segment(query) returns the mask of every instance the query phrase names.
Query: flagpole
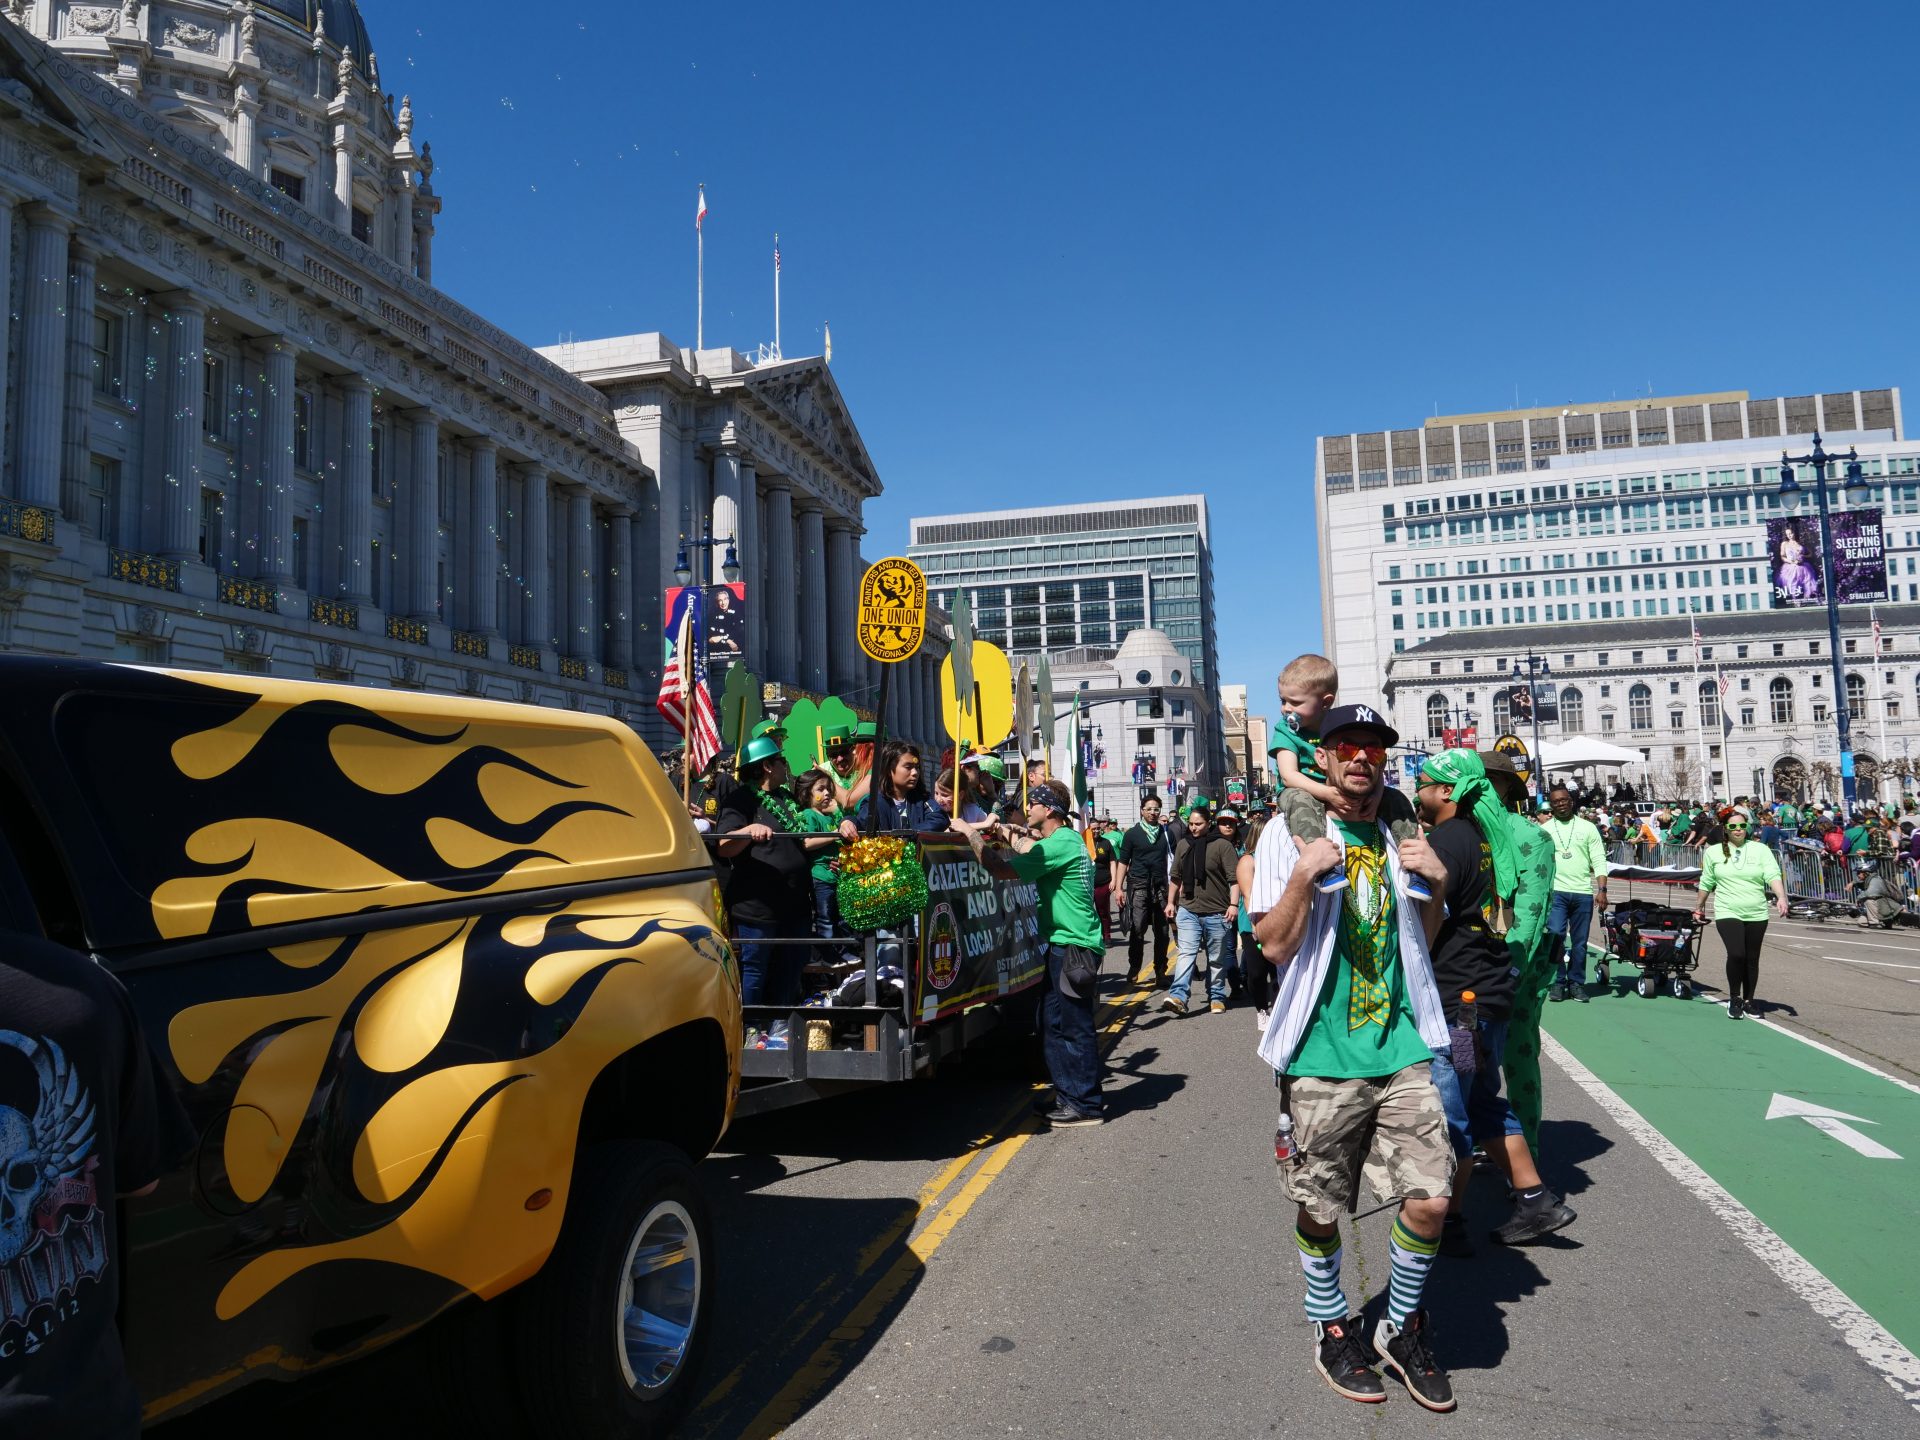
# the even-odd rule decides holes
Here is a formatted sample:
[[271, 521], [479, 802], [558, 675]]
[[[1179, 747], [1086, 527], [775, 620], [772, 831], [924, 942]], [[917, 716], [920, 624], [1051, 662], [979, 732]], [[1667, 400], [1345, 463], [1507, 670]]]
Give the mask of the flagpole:
[[1690, 620], [1691, 628], [1696, 730], [1696, 742], [1699, 748], [1701, 792], [1703, 803], [1711, 806], [1714, 800], [1712, 789], [1710, 764], [1704, 734], [1703, 709], [1699, 702], [1699, 688], [1700, 642], [1696, 617]]
[[706, 207], [704, 199], [704, 183], [699, 186], [699, 195], [696, 222], [697, 248], [697, 295], [696, 354], [704, 348], [704, 231], [703, 224]]
[[775, 353], [783, 357], [781, 346], [781, 299], [780, 295], [781, 267], [778, 232], [774, 233], [774, 294], [775, 316]]

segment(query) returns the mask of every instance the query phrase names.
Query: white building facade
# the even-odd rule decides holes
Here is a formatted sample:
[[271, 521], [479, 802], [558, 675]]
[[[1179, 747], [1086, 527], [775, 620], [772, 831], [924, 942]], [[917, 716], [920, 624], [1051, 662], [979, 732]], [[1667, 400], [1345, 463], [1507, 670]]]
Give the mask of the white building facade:
[[[1394, 656], [1436, 639], [1472, 632], [1468, 646], [1489, 660], [1512, 651], [1511, 628], [1649, 620], [1682, 616], [1763, 616], [1770, 611], [1765, 522], [1774, 516], [1810, 514], [1812, 493], [1779, 494], [1780, 454], [1806, 452], [1818, 430], [1830, 451], [1857, 447], [1869, 483], [1834, 503], [1884, 511], [1890, 601], [1920, 601], [1920, 446], [1905, 439], [1897, 388], [1757, 399], [1742, 391], [1430, 418], [1416, 427], [1318, 438], [1314, 489], [1320, 538], [1324, 645], [1341, 671], [1343, 696], [1382, 695]], [[1414, 734], [1425, 715], [1400, 711], [1395, 720]]]
[[[693, 356], [655, 335], [613, 343], [625, 369], [587, 362], [584, 376], [518, 342], [432, 286], [432, 244], [441, 204], [407, 98], [383, 94], [368, 32], [351, 1], [106, 6], [31, 0], [0, 25], [0, 258], [11, 320], [0, 356], [0, 648], [459, 691], [620, 714], [655, 738], [663, 597], [681, 530], [735, 534], [757, 599], [750, 658], [765, 679], [795, 690], [871, 695], [873, 674], [851, 642], [862, 503], [881, 486], [823, 361], [753, 368], [728, 350]], [[929, 697], [907, 727], [931, 738], [936, 707]], [[901, 689], [930, 696], [931, 679], [917, 673]]]

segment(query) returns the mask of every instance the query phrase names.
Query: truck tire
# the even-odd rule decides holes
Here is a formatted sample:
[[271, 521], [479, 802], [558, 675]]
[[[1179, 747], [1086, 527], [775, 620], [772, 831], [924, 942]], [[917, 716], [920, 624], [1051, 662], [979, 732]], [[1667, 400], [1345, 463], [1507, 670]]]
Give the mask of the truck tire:
[[536, 1433], [551, 1440], [638, 1440], [665, 1435], [689, 1399], [707, 1336], [715, 1282], [710, 1219], [689, 1162], [678, 1150], [654, 1142], [618, 1141], [592, 1147], [577, 1165], [562, 1233], [548, 1262], [521, 1294], [517, 1308], [520, 1392]]

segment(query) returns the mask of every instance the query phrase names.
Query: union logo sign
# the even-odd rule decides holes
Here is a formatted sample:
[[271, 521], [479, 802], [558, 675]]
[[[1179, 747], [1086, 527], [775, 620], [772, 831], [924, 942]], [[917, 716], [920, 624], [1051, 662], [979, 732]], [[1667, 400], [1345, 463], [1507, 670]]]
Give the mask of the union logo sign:
[[879, 662], [896, 663], [915, 655], [923, 640], [926, 626], [927, 590], [924, 574], [912, 561], [898, 556], [874, 561], [861, 581], [856, 629], [858, 642], [866, 655]]

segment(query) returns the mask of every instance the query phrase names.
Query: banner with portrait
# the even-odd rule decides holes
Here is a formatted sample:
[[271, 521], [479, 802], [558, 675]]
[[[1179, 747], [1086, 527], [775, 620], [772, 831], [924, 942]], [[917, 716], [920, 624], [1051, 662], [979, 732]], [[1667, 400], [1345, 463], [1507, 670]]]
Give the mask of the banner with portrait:
[[[746, 660], [746, 585], [742, 582], [701, 587], [702, 603], [700, 609], [707, 677], [711, 694], [717, 698], [724, 690], [728, 669]], [[694, 587], [668, 587], [664, 599], [664, 658], [671, 658], [679, 633], [687, 596]]]
[[[1818, 518], [1812, 515], [1776, 516], [1766, 520], [1768, 582], [1771, 608], [1798, 608], [1826, 604], [1828, 578], [1821, 553]], [[1832, 584], [1838, 604], [1879, 602], [1887, 599], [1886, 565], [1882, 510], [1874, 507], [1832, 513], [1830, 520], [1833, 554]]]

